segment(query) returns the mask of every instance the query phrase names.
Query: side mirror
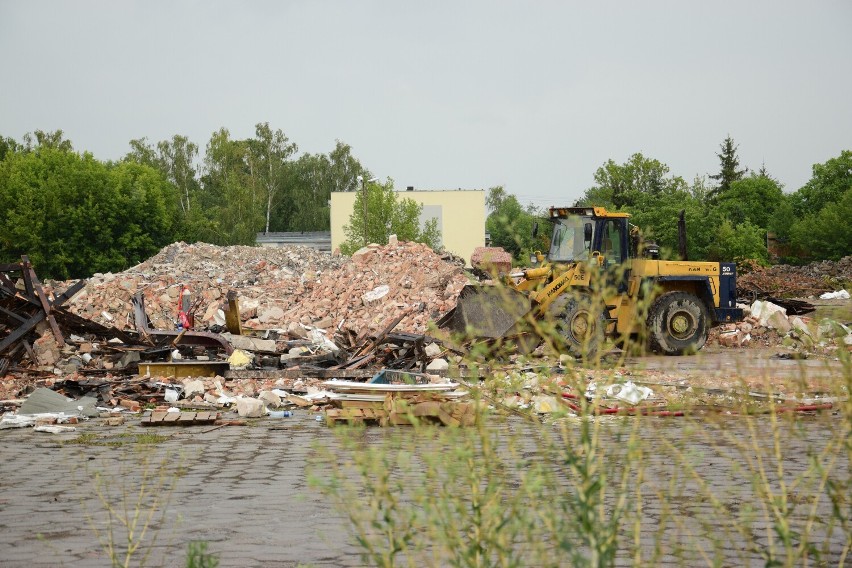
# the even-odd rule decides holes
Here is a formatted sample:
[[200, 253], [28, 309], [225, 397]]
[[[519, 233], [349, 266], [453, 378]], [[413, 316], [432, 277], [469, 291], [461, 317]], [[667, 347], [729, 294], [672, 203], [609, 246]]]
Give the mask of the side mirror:
[[591, 243], [592, 239], [592, 224], [587, 222], [584, 226], [584, 242], [587, 243]]
[[538, 222], [535, 222], [532, 229], [532, 238], [533, 238], [537, 237], [539, 228]]

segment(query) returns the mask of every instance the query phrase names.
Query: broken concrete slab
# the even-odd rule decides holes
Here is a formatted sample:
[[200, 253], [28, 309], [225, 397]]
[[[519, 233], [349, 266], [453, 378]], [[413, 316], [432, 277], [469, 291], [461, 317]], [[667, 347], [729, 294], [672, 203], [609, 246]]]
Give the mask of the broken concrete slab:
[[18, 415], [28, 415], [50, 413], [78, 414], [90, 417], [98, 416], [99, 412], [96, 410], [97, 398], [91, 397], [84, 397], [78, 400], [70, 399], [50, 389], [44, 388], [39, 388], [29, 395], [18, 411]]
[[276, 352], [276, 342], [273, 340], [262, 339], [253, 337], [233, 334], [226, 332], [221, 335], [236, 349], [247, 351]]

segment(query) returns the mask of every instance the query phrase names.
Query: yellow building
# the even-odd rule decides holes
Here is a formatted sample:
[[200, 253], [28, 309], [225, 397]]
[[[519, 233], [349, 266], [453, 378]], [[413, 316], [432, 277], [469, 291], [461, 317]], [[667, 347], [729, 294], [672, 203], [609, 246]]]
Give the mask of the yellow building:
[[[423, 205], [420, 221], [422, 226], [427, 221], [433, 218], [437, 219], [442, 245], [446, 250], [465, 259], [468, 265], [474, 249], [485, 245], [485, 190], [426, 191], [407, 191], [397, 192], [399, 198], [409, 198]], [[346, 240], [342, 227], [348, 224], [353, 211], [356, 192], [332, 192], [330, 209], [331, 233], [331, 249], [336, 249]]]

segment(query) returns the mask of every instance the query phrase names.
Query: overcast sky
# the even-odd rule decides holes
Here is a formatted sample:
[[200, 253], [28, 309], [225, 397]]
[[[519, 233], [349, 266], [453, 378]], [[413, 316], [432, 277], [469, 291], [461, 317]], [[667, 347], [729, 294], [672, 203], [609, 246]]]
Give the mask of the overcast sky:
[[382, 1], [162, 2], [0, 0], [0, 135], [20, 139], [27, 131], [62, 129], [77, 149], [90, 151], [99, 159], [116, 159], [127, 153], [129, 139], [145, 137], [154, 142], [182, 133], [204, 148], [212, 132], [224, 126], [237, 138], [252, 136], [257, 121], [281, 130], [305, 152], [329, 152], [338, 138], [352, 146], [354, 155], [378, 177], [393, 177], [399, 190], [411, 184], [418, 189], [487, 188], [501, 183], [524, 202], [543, 206], [570, 203], [592, 184], [594, 171], [609, 158], [623, 163], [634, 151], [658, 159], [687, 180], [718, 171], [718, 146], [729, 133], [738, 145], [741, 164], [757, 170], [762, 164], [792, 192], [809, 179], [812, 166], [852, 148], [852, 1], [840, 1], [627, 2]]

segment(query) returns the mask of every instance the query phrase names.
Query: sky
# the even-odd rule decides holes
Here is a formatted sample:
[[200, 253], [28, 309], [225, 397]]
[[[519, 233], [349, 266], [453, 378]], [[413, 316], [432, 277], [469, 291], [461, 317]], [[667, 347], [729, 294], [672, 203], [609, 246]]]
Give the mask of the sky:
[[852, 148], [852, 7], [851, 1], [565, 1], [439, 0], [430, 2], [361, 0], [257, 1], [80, 1], [0, 0], [0, 134], [20, 140], [26, 132], [62, 129], [77, 151], [88, 151], [104, 161], [126, 155], [131, 139], [146, 137], [153, 143], [181, 133], [203, 148], [213, 132], [225, 126], [235, 138], [251, 137], [259, 121], [281, 130], [306, 153], [330, 152], [340, 139], [375, 176], [394, 179], [397, 189], [484, 189], [501, 184], [525, 205], [569, 205], [593, 184], [594, 171], [609, 159], [622, 164], [636, 151], [661, 161], [688, 181], [719, 171], [718, 148], [728, 134], [736, 142], [741, 165], [757, 170], [763, 165], [792, 192], [809, 180], [813, 166]]

